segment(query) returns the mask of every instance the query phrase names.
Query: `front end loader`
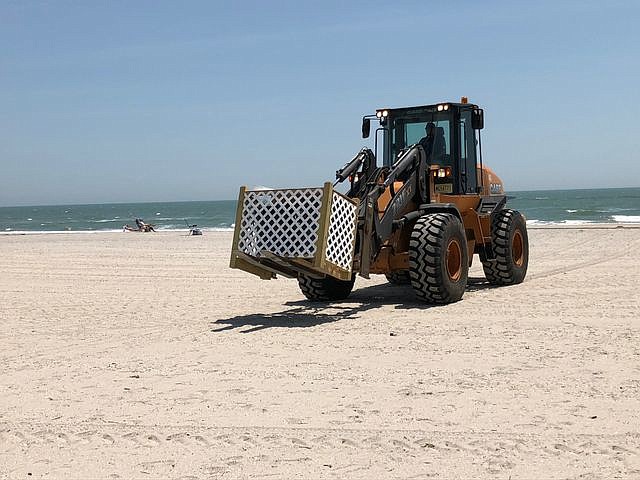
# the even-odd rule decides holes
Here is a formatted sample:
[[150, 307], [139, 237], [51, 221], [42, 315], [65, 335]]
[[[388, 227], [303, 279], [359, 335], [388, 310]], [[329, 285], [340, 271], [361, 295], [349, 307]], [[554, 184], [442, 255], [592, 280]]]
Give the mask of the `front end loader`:
[[[528, 240], [525, 219], [519, 212], [506, 207], [506, 197], [502, 181], [482, 160], [480, 131], [484, 125], [484, 111], [464, 99], [459, 103], [448, 102], [414, 107], [378, 109], [375, 114], [363, 117], [362, 132], [364, 138], [370, 137], [372, 120], [379, 122], [375, 132], [375, 152], [365, 147], [337, 173], [335, 183], [328, 182], [318, 188], [240, 190], [230, 265], [266, 279], [272, 279], [279, 275], [297, 279], [302, 293], [313, 302], [345, 299], [352, 291], [356, 274], [366, 278], [373, 274], [384, 274], [391, 283], [410, 284], [419, 299], [429, 303], [444, 304], [460, 300], [464, 293], [473, 256], [478, 253], [488, 282], [497, 285], [517, 284], [524, 280], [528, 264]], [[345, 194], [335, 187], [348, 182]]]

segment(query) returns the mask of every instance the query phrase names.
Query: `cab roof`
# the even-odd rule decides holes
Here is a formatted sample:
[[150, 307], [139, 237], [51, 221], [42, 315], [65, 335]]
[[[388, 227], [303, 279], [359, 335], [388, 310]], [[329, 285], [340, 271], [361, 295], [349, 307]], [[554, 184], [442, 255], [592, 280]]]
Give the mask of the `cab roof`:
[[480, 107], [475, 104], [469, 103], [447, 102], [446, 101], [434, 104], [415, 106], [402, 107], [390, 108], [377, 108], [375, 112], [381, 111], [385, 111], [396, 113], [412, 113], [414, 110], [416, 113], [421, 112], [439, 111], [437, 107], [446, 105], [450, 108], [461, 110], [462, 109], [477, 109]]

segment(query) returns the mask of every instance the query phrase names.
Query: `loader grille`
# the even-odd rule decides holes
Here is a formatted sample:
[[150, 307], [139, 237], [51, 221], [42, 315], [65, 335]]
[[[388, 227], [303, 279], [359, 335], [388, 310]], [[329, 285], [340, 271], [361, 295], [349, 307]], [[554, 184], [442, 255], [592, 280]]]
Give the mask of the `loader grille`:
[[342, 268], [350, 271], [353, 257], [353, 247], [355, 235], [354, 225], [356, 220], [357, 212], [357, 206], [345, 198], [334, 192], [332, 200], [331, 214], [327, 241], [326, 254], [326, 259], [330, 262]]
[[259, 257], [261, 252], [265, 250], [284, 257], [313, 257], [316, 250], [317, 238], [317, 227], [319, 222], [323, 192], [322, 188], [310, 188], [308, 189], [252, 191], [246, 191], [244, 199], [240, 234], [238, 246], [239, 250], [253, 257]]
[[357, 224], [358, 200], [349, 198], [333, 190], [332, 184], [328, 182], [321, 188], [311, 188], [272, 190], [248, 190], [243, 186], [240, 191], [230, 266], [234, 268], [239, 268], [267, 279], [277, 273], [293, 278], [301, 273], [321, 276], [330, 275], [341, 280], [351, 280]]

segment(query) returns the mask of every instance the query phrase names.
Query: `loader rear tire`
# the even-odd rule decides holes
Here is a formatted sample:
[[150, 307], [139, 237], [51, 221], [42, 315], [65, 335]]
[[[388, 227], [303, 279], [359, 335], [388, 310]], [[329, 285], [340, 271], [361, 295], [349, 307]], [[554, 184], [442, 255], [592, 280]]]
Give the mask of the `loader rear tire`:
[[385, 275], [389, 283], [396, 285], [408, 285], [411, 281], [410, 276], [408, 270], [399, 270], [395, 271], [385, 274]]
[[520, 212], [510, 209], [503, 209], [495, 214], [492, 220], [492, 240], [495, 259], [482, 261], [485, 275], [489, 283], [496, 285], [508, 285], [519, 284], [524, 280], [527, 271], [529, 251], [526, 221]]
[[300, 274], [298, 278], [299, 287], [303, 294], [311, 301], [328, 301], [341, 300], [347, 298], [350, 294], [353, 288], [355, 280], [355, 275], [349, 280], [345, 281], [330, 277], [318, 278]]
[[460, 221], [455, 215], [446, 213], [425, 214], [419, 218], [415, 225], [411, 234], [409, 253], [410, 278], [412, 287], [417, 297], [429, 303], [440, 304], [446, 304], [455, 302], [461, 299], [466, 287], [469, 265], [467, 243], [463, 227]]

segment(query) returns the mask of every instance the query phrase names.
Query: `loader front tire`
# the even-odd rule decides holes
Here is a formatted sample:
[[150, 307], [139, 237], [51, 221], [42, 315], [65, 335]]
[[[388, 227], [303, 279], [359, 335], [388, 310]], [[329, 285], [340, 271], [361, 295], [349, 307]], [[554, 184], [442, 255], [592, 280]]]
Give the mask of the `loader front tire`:
[[409, 250], [409, 271], [412, 288], [418, 298], [429, 303], [440, 304], [446, 304], [455, 302], [461, 299], [466, 287], [469, 265], [467, 243], [463, 227], [460, 221], [455, 215], [446, 213], [434, 213], [424, 215], [418, 219], [411, 234]]
[[524, 280], [527, 271], [529, 251], [526, 221], [520, 212], [510, 209], [503, 209], [494, 215], [492, 221], [492, 240], [495, 259], [486, 259], [482, 261], [486, 278], [492, 285], [508, 285], [519, 284]]
[[397, 271], [393, 271], [389, 273], [385, 274], [386, 277], [389, 283], [396, 285], [408, 285], [411, 281], [410, 276], [408, 270], [399, 270]]
[[328, 276], [321, 278], [313, 277], [301, 274], [298, 277], [299, 288], [309, 301], [332, 301], [345, 299], [349, 296], [353, 288], [355, 280], [355, 274], [350, 280], [344, 281]]

